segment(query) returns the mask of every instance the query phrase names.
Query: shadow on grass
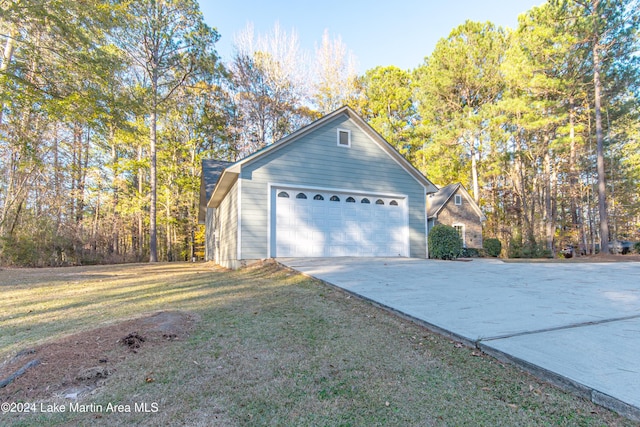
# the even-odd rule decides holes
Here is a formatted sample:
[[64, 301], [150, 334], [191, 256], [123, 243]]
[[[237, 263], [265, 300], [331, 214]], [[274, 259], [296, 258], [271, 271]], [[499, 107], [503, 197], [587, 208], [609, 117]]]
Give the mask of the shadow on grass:
[[[28, 346], [71, 333], [92, 328], [100, 324], [138, 316], [142, 313], [168, 309], [179, 309], [191, 311], [205, 311], [271, 291], [255, 285], [255, 281], [262, 280], [274, 273], [260, 270], [243, 272], [213, 271], [200, 264], [181, 263], [169, 266], [142, 264], [117, 267], [109, 266], [107, 270], [117, 270], [116, 274], [103, 274], [104, 266], [84, 267], [74, 275], [69, 269], [50, 269], [50, 275], [43, 274], [43, 269], [36, 270], [37, 275], [43, 277], [39, 283], [16, 285], [3, 289], [3, 300], [0, 304], [0, 340], [1, 356]], [[33, 269], [21, 271], [25, 276], [25, 282], [33, 281]]]

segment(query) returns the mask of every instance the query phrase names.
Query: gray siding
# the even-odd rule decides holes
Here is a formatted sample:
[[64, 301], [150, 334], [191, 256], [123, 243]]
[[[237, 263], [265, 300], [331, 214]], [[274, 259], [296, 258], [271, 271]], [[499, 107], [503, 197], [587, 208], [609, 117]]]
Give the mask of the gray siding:
[[227, 268], [238, 268], [237, 252], [238, 220], [238, 182], [236, 182], [230, 190], [216, 211], [215, 226], [218, 233], [215, 252], [215, 261], [220, 265]]
[[[425, 188], [353, 123], [345, 114], [340, 116], [286, 146], [243, 166], [241, 174], [241, 220], [242, 224], [241, 255], [242, 259], [258, 259], [268, 257], [269, 211], [268, 183], [327, 188], [408, 195], [410, 257], [426, 257]], [[351, 130], [351, 148], [337, 146], [337, 128]]]
[[214, 231], [215, 213], [215, 208], [206, 208], [205, 221], [205, 261], [215, 261], [215, 235]]

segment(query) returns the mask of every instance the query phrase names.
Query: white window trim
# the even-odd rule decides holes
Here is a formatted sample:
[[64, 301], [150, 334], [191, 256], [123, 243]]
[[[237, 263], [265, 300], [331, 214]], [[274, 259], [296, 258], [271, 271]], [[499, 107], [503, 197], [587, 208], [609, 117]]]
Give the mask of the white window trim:
[[[350, 148], [351, 146], [351, 131], [347, 129], [343, 129], [339, 128], [337, 130], [337, 146], [345, 148]], [[346, 132], [348, 135], [348, 144], [346, 145], [340, 143], [340, 133], [342, 132]]]
[[455, 194], [454, 197], [454, 204], [458, 206], [462, 205], [462, 195], [458, 194]]
[[463, 248], [466, 248], [466, 228], [465, 224], [461, 223], [455, 223], [451, 226], [455, 228], [457, 227], [461, 227], [461, 232], [462, 244]]

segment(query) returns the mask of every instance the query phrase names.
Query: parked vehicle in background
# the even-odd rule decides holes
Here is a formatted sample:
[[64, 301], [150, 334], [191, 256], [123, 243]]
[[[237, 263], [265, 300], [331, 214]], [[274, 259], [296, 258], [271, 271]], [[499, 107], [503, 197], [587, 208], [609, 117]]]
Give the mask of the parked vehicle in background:
[[573, 246], [569, 245], [567, 245], [561, 249], [560, 254], [565, 258], [572, 258], [575, 250]]
[[631, 252], [634, 244], [632, 242], [628, 241], [621, 240], [618, 240], [611, 242], [610, 246], [613, 254], [627, 254]]

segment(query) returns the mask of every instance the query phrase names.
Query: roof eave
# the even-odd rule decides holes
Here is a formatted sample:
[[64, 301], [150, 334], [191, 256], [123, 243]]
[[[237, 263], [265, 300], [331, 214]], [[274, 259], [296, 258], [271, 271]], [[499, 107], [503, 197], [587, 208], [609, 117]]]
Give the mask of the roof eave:
[[235, 164], [229, 168], [224, 170], [215, 186], [211, 196], [207, 204], [207, 208], [217, 208], [237, 180], [240, 172], [240, 167]]

